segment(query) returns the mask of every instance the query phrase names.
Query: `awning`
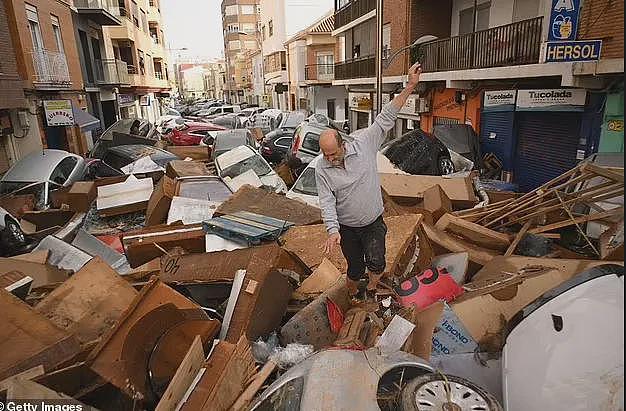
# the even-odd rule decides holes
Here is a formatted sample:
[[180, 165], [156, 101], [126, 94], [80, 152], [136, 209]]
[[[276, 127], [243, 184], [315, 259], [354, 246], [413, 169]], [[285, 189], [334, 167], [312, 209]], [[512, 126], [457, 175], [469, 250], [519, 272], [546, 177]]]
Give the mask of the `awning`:
[[92, 131], [101, 128], [101, 124], [100, 120], [89, 113], [73, 104], [73, 109], [76, 125], [80, 127], [82, 131]]

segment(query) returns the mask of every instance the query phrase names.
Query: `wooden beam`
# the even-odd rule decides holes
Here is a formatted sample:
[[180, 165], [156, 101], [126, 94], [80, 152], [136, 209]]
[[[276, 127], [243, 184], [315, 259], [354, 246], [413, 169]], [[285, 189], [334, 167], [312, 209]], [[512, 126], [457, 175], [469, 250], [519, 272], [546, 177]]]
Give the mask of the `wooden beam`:
[[581, 223], [600, 220], [618, 215], [623, 215], [624, 211], [624, 207], [620, 207], [615, 209], [608, 211], [604, 213], [597, 213], [576, 218], [544, 226], [540, 226], [536, 228], [529, 231], [530, 233], [535, 234], [539, 234], [547, 231], [551, 231], [557, 229]]
[[531, 220], [527, 221], [526, 223], [518, 233], [513, 241], [503, 256], [507, 257], [512, 255], [519, 244], [530, 228], [533, 222], [532, 218]]
[[436, 225], [437, 229], [458, 235], [479, 246], [492, 249], [504, 249], [509, 246], [510, 242], [509, 235], [495, 231], [465, 220], [459, 217], [456, 217], [450, 214], [444, 214], [439, 220]]

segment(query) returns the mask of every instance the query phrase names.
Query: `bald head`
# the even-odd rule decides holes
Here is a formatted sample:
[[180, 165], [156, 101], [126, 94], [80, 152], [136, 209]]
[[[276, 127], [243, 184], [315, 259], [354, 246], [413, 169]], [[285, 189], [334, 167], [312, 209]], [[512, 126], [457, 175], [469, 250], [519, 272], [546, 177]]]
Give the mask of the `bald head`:
[[335, 167], [342, 166], [344, 158], [344, 146], [342, 137], [336, 130], [328, 129], [320, 133], [319, 145], [325, 159]]

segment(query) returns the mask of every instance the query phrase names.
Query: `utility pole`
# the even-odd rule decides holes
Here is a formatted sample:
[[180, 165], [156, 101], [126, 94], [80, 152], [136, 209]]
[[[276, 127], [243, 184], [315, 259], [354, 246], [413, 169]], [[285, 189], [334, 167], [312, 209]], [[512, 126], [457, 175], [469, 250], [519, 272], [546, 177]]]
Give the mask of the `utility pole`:
[[[382, 94], [383, 58], [383, 0], [377, 0], [376, 7], [377, 33], [376, 52], [376, 57], [375, 61], [376, 65], [376, 99], [374, 116], [378, 115], [382, 109]], [[373, 116], [372, 121], [375, 120]]]

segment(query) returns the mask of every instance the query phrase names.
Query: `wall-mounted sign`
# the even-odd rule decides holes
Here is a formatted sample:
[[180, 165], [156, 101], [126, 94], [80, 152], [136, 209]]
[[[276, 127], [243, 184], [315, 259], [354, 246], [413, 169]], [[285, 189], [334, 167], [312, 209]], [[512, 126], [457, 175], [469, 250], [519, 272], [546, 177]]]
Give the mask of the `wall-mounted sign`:
[[607, 126], [608, 130], [614, 132], [623, 132], [624, 130], [624, 120], [609, 120]]
[[150, 95], [141, 95], [140, 98], [139, 103], [140, 101], [140, 106], [150, 106], [151, 104], [151, 102]]
[[553, 42], [548, 42], [546, 48], [546, 62], [569, 62], [592, 61], [597, 61], [600, 57], [602, 46], [602, 40], [585, 40], [583, 41]]
[[135, 104], [134, 103], [134, 96], [130, 94], [118, 94], [118, 104], [123, 105]]
[[417, 113], [417, 102], [419, 98], [419, 95], [415, 94], [409, 96], [404, 106], [400, 109], [400, 114], [412, 115], [416, 115]]
[[349, 93], [349, 107], [353, 109], [364, 110], [370, 111], [372, 108], [372, 98], [370, 93]]
[[46, 120], [48, 126], [73, 126], [75, 123], [74, 115], [71, 100], [44, 100], [43, 104]]
[[576, 40], [581, 0], [552, 0], [552, 6], [548, 28], [548, 41], [571, 41]]
[[586, 90], [582, 89], [539, 89], [537, 90], [519, 90], [517, 98], [517, 111], [584, 111], [586, 99]]
[[483, 111], [513, 111], [515, 108], [517, 94], [517, 90], [505, 90], [501, 91], [486, 91], [484, 95], [483, 104]]

